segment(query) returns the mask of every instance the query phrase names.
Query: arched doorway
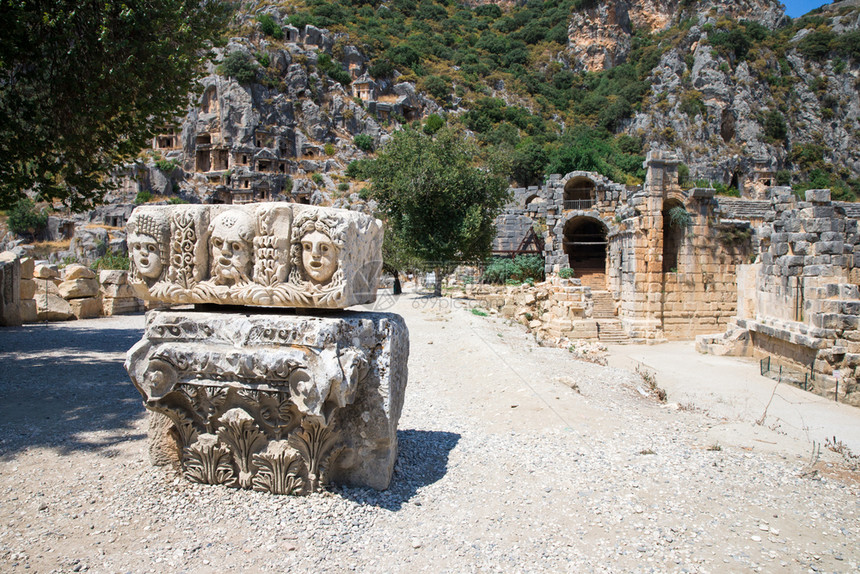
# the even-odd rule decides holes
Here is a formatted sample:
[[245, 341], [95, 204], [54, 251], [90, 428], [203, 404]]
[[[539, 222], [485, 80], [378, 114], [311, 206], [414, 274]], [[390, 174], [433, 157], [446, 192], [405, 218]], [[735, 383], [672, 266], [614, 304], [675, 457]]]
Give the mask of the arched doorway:
[[[674, 273], [678, 271], [679, 252], [682, 243], [687, 222], [685, 216], [686, 212], [682, 203], [678, 200], [672, 199], [665, 202], [662, 212], [663, 224], [663, 246], [662, 273]], [[684, 213], [677, 214], [673, 214], [673, 210], [679, 210]]]
[[575, 277], [581, 278], [584, 284], [596, 289], [606, 289], [606, 282], [607, 228], [601, 221], [590, 217], [574, 217], [565, 224], [563, 246], [568, 258], [569, 265], [574, 271]]
[[571, 178], [564, 186], [564, 209], [580, 210], [589, 209], [594, 205], [595, 199], [595, 183], [587, 177], [580, 176]]

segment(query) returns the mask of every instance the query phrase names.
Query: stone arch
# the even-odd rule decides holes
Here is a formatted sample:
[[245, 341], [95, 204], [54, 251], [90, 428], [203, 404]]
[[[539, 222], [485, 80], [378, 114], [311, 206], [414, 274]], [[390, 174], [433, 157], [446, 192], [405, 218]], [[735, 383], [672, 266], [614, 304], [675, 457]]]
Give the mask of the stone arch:
[[597, 183], [591, 178], [584, 175], [578, 175], [570, 178], [564, 185], [564, 191], [563, 195], [564, 203], [566, 209], [587, 209], [594, 205], [596, 198], [596, 193]]
[[531, 194], [525, 199], [524, 204], [526, 206], [530, 205], [532, 203], [536, 200], [540, 198], [538, 194]]
[[219, 109], [217, 87], [213, 85], [208, 87], [204, 92], [201, 103], [201, 109], [203, 113], [218, 113]]
[[594, 288], [605, 289], [605, 279], [608, 243], [607, 238], [609, 226], [597, 217], [583, 216], [572, 217], [563, 224], [563, 250], [567, 257], [568, 264], [574, 271], [575, 276], [581, 278], [584, 284], [590, 285]]

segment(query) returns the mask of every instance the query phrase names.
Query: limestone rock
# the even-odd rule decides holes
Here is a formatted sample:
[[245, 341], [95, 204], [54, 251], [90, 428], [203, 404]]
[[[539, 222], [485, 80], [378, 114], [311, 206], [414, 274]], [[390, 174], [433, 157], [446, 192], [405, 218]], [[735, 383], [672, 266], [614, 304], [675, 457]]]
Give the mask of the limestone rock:
[[101, 294], [107, 298], [135, 298], [135, 291], [129, 284], [106, 284], [101, 287]]
[[93, 270], [85, 266], [78, 264], [71, 264], [64, 269], [62, 276], [65, 281], [69, 281], [79, 279], [94, 279], [96, 276]]
[[123, 270], [103, 270], [99, 272], [99, 282], [103, 285], [122, 285], [128, 283], [128, 272]]
[[34, 266], [34, 270], [33, 277], [41, 279], [48, 279], [59, 278], [60, 275], [56, 265], [39, 264]]
[[137, 298], [114, 298], [104, 297], [102, 304], [103, 316], [109, 316], [138, 313], [143, 310], [143, 306], [141, 300]]
[[74, 279], [61, 282], [58, 286], [59, 294], [66, 299], [71, 299], [93, 297], [98, 294], [99, 290], [98, 282], [94, 279]]
[[59, 284], [55, 280], [45, 279], [37, 279], [33, 279], [36, 293], [33, 298], [35, 298], [46, 293], [58, 296], [61, 296], [57, 285]]
[[39, 296], [35, 299], [37, 310], [37, 320], [42, 321], [70, 320], [74, 318], [74, 314], [68, 301], [57, 295], [53, 294], [48, 294], [44, 296]]
[[33, 299], [35, 295], [36, 291], [36, 282], [32, 279], [20, 279], [20, 297], [22, 300], [29, 299]]
[[69, 302], [72, 312], [77, 319], [85, 319], [99, 317], [102, 313], [102, 302], [96, 297], [89, 297], [87, 298], [83, 298], [71, 299]]
[[[390, 482], [397, 451], [396, 429], [403, 403], [407, 375], [408, 333], [401, 317], [384, 313], [334, 314], [323, 317], [229, 313], [209, 313], [166, 310], [148, 312], [144, 338], [129, 351], [126, 363], [131, 379], [144, 398], [147, 408], [171, 418], [185, 456], [182, 461], [185, 476], [199, 482], [226, 484], [284, 494], [298, 494], [317, 491], [327, 482], [385, 489]], [[154, 435], [166, 451], [154, 455], [155, 460], [170, 460], [176, 453], [162, 424]], [[213, 408], [198, 409], [200, 400]]]
[[21, 271], [21, 279], [32, 279], [34, 275], [35, 261], [30, 257], [21, 257], [19, 261], [20, 261]]
[[36, 301], [32, 299], [22, 299], [19, 303], [20, 314], [22, 323], [32, 323], [38, 321]]
[[130, 281], [141, 298], [172, 303], [206, 303], [282, 307], [339, 308], [374, 302], [381, 269], [382, 225], [377, 219], [357, 212], [289, 203], [265, 203], [244, 205], [199, 205], [143, 206], [136, 209], [128, 223], [131, 266]]
[[20, 306], [20, 264], [18, 258], [13, 258], [10, 260], [0, 260], [0, 325], [7, 326], [21, 325]]

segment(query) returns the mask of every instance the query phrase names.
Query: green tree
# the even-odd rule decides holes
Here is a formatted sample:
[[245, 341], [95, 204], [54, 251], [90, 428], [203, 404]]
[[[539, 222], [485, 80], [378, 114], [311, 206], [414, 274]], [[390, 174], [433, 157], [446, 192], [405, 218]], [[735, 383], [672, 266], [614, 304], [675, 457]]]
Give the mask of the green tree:
[[149, 141], [160, 126], [170, 124], [184, 109], [208, 54], [206, 49], [219, 39], [233, 8], [229, 0], [177, 0], [80, 2], [69, 0], [0, 1], [0, 208], [15, 204], [25, 190], [32, 190], [44, 198], [62, 200], [74, 210], [83, 210], [98, 202], [110, 185], [107, 174], [113, 167], [134, 157]]
[[425, 263], [434, 269], [436, 278], [435, 296], [441, 295], [442, 278], [458, 261], [481, 261], [488, 255], [495, 230], [493, 222], [508, 198], [505, 178], [472, 164], [477, 154], [474, 143], [465, 140], [462, 135], [448, 128], [441, 129], [434, 138], [410, 127], [394, 133], [390, 141], [381, 151], [371, 170], [370, 197], [376, 200], [388, 224], [387, 233], [394, 235], [398, 246], [406, 256]]
[[30, 237], [34, 237], [36, 233], [44, 229], [47, 225], [48, 215], [44, 209], [38, 209], [32, 201], [27, 197], [23, 197], [18, 200], [9, 212], [7, 224], [10, 230], [19, 235]]

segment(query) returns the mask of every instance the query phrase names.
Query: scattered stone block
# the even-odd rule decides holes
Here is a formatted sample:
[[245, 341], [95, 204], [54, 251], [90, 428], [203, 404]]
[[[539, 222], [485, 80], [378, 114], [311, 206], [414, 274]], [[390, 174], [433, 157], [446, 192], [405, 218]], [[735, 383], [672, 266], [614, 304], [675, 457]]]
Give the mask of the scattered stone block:
[[0, 260], [0, 325], [7, 326], [15, 326], [21, 324], [20, 308], [20, 264], [17, 258]]
[[59, 271], [55, 265], [42, 264], [34, 265], [34, 270], [33, 277], [40, 279], [52, 279], [60, 277]]
[[102, 303], [97, 297], [90, 297], [88, 298], [81, 298], [71, 299], [69, 302], [71, 310], [74, 316], [78, 319], [98, 318], [102, 313]]
[[135, 290], [129, 284], [103, 284], [101, 288], [101, 292], [104, 297], [111, 298], [136, 298]]
[[36, 293], [36, 282], [31, 279], [20, 279], [20, 296], [22, 300], [33, 299]]
[[77, 264], [70, 264], [63, 271], [62, 276], [65, 281], [68, 281], [78, 279], [95, 279], [96, 275], [93, 270], [83, 265]]
[[123, 270], [101, 270], [99, 273], [99, 282], [103, 285], [123, 285], [128, 283], [128, 272]]
[[831, 203], [831, 189], [810, 189], [805, 192], [805, 198], [807, 202], [814, 203]]
[[74, 315], [68, 301], [58, 295], [47, 293], [49, 294], [37, 296], [35, 299], [37, 310], [37, 319], [40, 321], [56, 321], [73, 319]]
[[67, 280], [62, 282], [57, 286], [60, 296], [68, 300], [70, 299], [94, 297], [99, 293], [99, 286], [97, 280], [90, 278], [83, 278], [79, 279]]
[[21, 268], [21, 279], [32, 279], [34, 275], [35, 262], [32, 258], [28, 257], [23, 257], [19, 260]]
[[20, 314], [22, 323], [30, 323], [37, 322], [38, 320], [36, 301], [33, 299], [22, 299], [19, 304]]
[[137, 298], [104, 298], [102, 302], [102, 310], [104, 316], [109, 316], [138, 313], [143, 310], [143, 304], [141, 300]]

